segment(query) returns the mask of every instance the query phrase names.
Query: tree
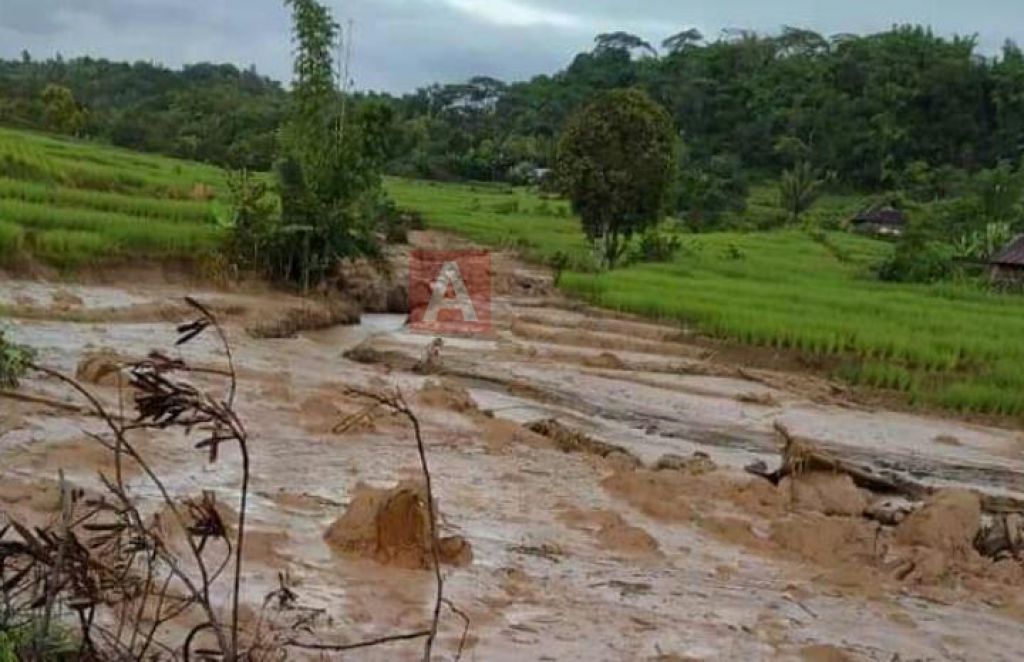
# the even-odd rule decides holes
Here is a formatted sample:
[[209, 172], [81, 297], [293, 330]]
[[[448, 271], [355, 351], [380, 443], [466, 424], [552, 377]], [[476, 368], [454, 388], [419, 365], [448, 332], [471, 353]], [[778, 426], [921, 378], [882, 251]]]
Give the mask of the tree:
[[49, 84], [43, 91], [41, 96], [44, 106], [44, 115], [47, 128], [53, 131], [73, 135], [78, 135], [85, 123], [85, 112], [79, 108], [70, 89], [59, 85]]
[[800, 216], [809, 209], [817, 199], [824, 181], [818, 177], [818, 174], [808, 161], [799, 161], [793, 168], [782, 173], [780, 184], [780, 203], [792, 222], [798, 221]]
[[635, 35], [621, 31], [616, 32], [599, 34], [595, 39], [595, 54], [601, 54], [613, 51], [623, 51], [630, 54], [637, 50], [645, 53], [653, 57], [657, 57], [657, 51], [650, 43]]
[[603, 261], [610, 269], [614, 267], [632, 235], [653, 225], [659, 220], [675, 175], [678, 142], [669, 114], [642, 91], [631, 89], [605, 92], [569, 119], [558, 148], [557, 163], [558, 176], [577, 214], [581, 217], [585, 233], [592, 242], [601, 246]]
[[703, 35], [697, 28], [691, 28], [673, 35], [663, 40], [662, 47], [671, 54], [674, 54], [696, 46], [704, 39]]

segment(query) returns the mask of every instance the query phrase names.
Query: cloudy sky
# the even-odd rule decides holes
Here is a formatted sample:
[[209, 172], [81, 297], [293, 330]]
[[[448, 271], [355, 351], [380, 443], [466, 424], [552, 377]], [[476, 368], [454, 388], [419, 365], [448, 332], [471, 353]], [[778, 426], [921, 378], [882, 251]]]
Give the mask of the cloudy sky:
[[[407, 91], [428, 83], [458, 81], [482, 73], [511, 81], [564, 68], [574, 53], [589, 47], [596, 32], [627, 29], [655, 43], [682, 29], [696, 27], [709, 37], [730, 26], [773, 32], [785, 24], [812, 28], [822, 33], [878, 31], [896, 23], [913, 22], [932, 26], [940, 34], [977, 34], [984, 50], [994, 53], [1007, 37], [1024, 43], [1024, 0], [771, 0], [371, 0], [324, 0], [338, 17], [355, 22], [353, 73], [358, 88]], [[290, 77], [289, 15], [281, 0], [0, 0], [0, 57], [15, 57], [24, 49], [40, 58], [60, 53], [67, 57], [85, 54], [119, 60], [149, 60], [172, 66], [198, 61], [229, 61], [245, 67], [254, 63], [261, 72], [284, 81]]]

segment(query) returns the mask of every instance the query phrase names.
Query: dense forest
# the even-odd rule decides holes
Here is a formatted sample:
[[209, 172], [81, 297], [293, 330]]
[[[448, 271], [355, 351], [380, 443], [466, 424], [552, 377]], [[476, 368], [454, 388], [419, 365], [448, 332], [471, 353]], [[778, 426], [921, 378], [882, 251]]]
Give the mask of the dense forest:
[[[900, 26], [879, 34], [825, 36], [788, 26], [775, 36], [730, 29], [711, 41], [692, 29], [675, 35], [656, 47], [637, 36], [621, 32], [599, 35], [592, 50], [576, 56], [564, 71], [513, 84], [482, 76], [460, 84], [433, 85], [401, 97], [379, 94], [354, 95], [351, 104], [389, 105], [388, 170], [394, 174], [443, 179], [525, 182], [554, 163], [557, 139], [568, 117], [601, 90], [638, 86], [668, 110], [682, 138], [678, 208], [691, 218], [710, 225], [722, 211], [743, 208], [748, 182], [790, 171], [835, 188], [889, 193], [919, 202], [959, 200], [941, 215], [952, 236], [968, 228], [967, 219], [1015, 221], [1020, 196], [1019, 155], [1024, 144], [1024, 53], [1011, 42], [997, 55], [982, 56], [973, 37], [940, 38], [923, 27]], [[20, 61], [0, 61], [0, 122], [63, 131], [131, 147], [229, 166], [269, 169], [275, 154], [275, 133], [286, 112], [288, 93], [279, 83], [230, 65], [196, 64], [176, 72], [147, 63], [123, 64], [85, 58], [36, 62], [26, 53]], [[978, 192], [970, 202], [959, 201], [966, 190]]]

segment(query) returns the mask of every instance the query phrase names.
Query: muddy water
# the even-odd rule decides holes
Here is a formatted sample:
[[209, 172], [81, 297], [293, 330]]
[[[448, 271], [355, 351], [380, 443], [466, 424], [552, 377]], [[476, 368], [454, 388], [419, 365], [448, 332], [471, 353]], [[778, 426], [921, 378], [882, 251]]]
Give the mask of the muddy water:
[[[507, 297], [497, 301], [495, 337], [446, 339], [443, 357], [448, 380], [462, 385], [494, 420], [440, 406], [419, 406], [446, 535], [461, 534], [473, 544], [474, 561], [468, 568], [446, 569], [447, 595], [473, 619], [467, 660], [810, 659], [825, 646], [864, 660], [918, 659], [1011, 660], [1024, 657], [1024, 630], [1009, 612], [972, 599], [935, 601], [908, 594], [867, 592], [821, 582], [815, 569], [729, 543], [684, 519], [669, 522], [649, 516], [601, 488], [616, 466], [596, 457], [566, 454], [537, 443], [513, 424], [553, 417], [633, 452], [648, 464], [667, 453], [707, 452], [728, 476], [754, 460], [777, 461], [771, 426], [776, 419], [838, 454], [910, 472], [928, 481], [966, 484], [993, 492], [1024, 494], [1024, 449], [1019, 432], [814, 401], [806, 392], [695, 370], [696, 352], [685, 346], [659, 354], [679, 331], [596, 316]], [[276, 585], [277, 572], [288, 571], [304, 604], [324, 609], [333, 622], [319, 634], [328, 641], [343, 642], [420, 628], [428, 617], [432, 587], [430, 573], [385, 567], [336, 554], [322, 539], [360, 481], [383, 487], [418, 475], [418, 460], [408, 428], [385, 415], [342, 436], [330, 432], [337, 423], [364, 406], [344, 389], [398, 386], [412, 399], [427, 379], [399, 367], [419, 359], [432, 338], [411, 333], [400, 316], [365, 316], [359, 326], [304, 333], [291, 340], [254, 340], [243, 331], [251, 320], [290, 302], [270, 295], [194, 292], [238, 308], [225, 322], [240, 370], [239, 411], [252, 434], [253, 478], [245, 597], [254, 604]], [[52, 507], [39, 492], [63, 468], [70, 481], [98, 489], [97, 472], [110, 464], [82, 432], [99, 430], [98, 422], [40, 406], [0, 400], [0, 506], [26, 517], [45, 517]], [[103, 323], [56, 321], [37, 314], [14, 322], [13, 337], [38, 349], [42, 362], [72, 373], [84, 353], [109, 348], [128, 359], [171, 346], [174, 328], [163, 319]], [[185, 439], [145, 434], [134, 440], [181, 498], [212, 489], [225, 504], [237, 499], [238, 464], [228, 455], [212, 466]], [[77, 288], [75, 301], [58, 293], [68, 287], [6, 281], [2, 295], [21, 306], [101, 308], [158, 304], [170, 288]], [[414, 642], [347, 655], [345, 659], [418, 660], [420, 645]], [[220, 347], [206, 337], [172, 353], [195, 363], [223, 363]], [[451, 659], [461, 634], [458, 618], [445, 614], [437, 659]], [[28, 391], [68, 399], [72, 396], [51, 380], [33, 377], [23, 387]], [[611, 539], [603, 527], [612, 513], [642, 533]], [[390, 358], [364, 365], [343, 358], [353, 347], [371, 348]], [[154, 511], [158, 505], [154, 491], [141, 476], [130, 476], [133, 491]], [[96, 387], [106, 402], [117, 408], [117, 388]], [[528, 304], [532, 315], [527, 326], [514, 324]]]

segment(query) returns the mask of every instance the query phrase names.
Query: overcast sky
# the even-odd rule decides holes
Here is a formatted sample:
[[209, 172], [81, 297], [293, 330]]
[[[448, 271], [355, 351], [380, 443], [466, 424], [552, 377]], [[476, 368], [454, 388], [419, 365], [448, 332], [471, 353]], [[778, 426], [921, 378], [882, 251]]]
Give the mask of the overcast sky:
[[[879, 31], [904, 21], [929, 25], [942, 34], [977, 34], [985, 52], [995, 52], [1007, 37], [1024, 43], [1024, 0], [714, 0], [393, 0], [326, 0], [337, 18], [355, 21], [353, 76], [358, 88], [404, 92], [429, 83], [459, 81], [478, 74], [513, 80], [562, 69], [574, 54], [590, 46], [595, 33], [625, 29], [658, 44], [665, 36], [695, 26], [711, 38], [728, 26], [775, 32], [785, 24], [811, 28], [824, 34]], [[290, 77], [289, 13], [281, 0], [0, 0], [0, 57], [16, 57], [25, 48], [35, 57], [88, 55], [119, 60], [149, 60], [175, 67], [195, 61], [231, 62], [244, 67], [254, 63], [261, 72], [286, 82]]]

